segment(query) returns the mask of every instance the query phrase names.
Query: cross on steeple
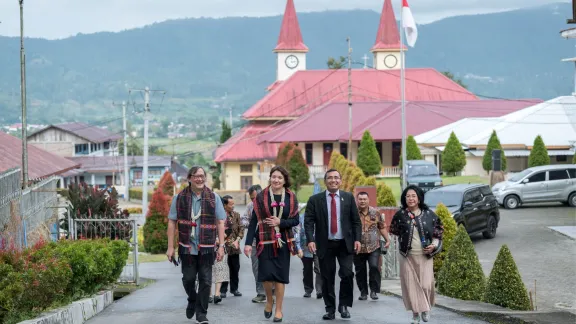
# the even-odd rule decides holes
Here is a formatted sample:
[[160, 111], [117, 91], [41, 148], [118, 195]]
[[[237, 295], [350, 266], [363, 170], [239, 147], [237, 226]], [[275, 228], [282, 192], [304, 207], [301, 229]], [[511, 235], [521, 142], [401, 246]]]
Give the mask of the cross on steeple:
[[366, 54], [363, 56], [364, 64], [364, 69], [368, 68], [367, 67], [367, 63], [369, 58]]

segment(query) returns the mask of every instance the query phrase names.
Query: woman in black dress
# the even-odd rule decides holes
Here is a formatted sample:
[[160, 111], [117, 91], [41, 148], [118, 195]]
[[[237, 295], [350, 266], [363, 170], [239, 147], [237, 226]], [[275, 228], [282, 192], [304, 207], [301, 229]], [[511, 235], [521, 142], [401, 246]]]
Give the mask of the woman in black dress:
[[252, 241], [257, 233], [258, 281], [263, 282], [266, 294], [266, 305], [264, 312], [265, 318], [271, 318], [274, 300], [272, 292], [275, 288], [276, 304], [274, 322], [282, 322], [283, 314], [282, 309], [285, 286], [289, 281], [290, 257], [297, 254], [292, 228], [299, 224], [297, 195], [289, 190], [290, 180], [287, 170], [280, 166], [275, 166], [270, 173], [270, 185], [257, 195], [254, 201], [254, 207], [246, 238], [244, 252], [249, 257], [252, 252]]

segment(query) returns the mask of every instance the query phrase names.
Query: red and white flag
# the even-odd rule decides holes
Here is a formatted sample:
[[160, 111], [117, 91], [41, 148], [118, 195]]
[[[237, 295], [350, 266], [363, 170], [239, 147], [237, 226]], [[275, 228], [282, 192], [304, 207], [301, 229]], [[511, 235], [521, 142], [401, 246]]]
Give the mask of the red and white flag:
[[402, 5], [402, 28], [404, 29], [406, 36], [406, 41], [410, 47], [414, 47], [418, 36], [418, 33], [416, 24], [407, 0], [403, 0]]

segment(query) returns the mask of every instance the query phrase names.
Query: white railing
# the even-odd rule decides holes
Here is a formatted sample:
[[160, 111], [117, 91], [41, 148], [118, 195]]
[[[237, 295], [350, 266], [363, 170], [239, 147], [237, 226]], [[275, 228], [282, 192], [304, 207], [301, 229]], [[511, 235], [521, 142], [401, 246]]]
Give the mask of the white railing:
[[309, 168], [310, 182], [312, 183], [314, 182], [316, 178], [323, 178], [325, 173], [328, 169], [328, 167], [324, 165], [311, 165], [307, 167]]
[[401, 168], [397, 166], [384, 166], [386, 167], [382, 167], [379, 177], [399, 177], [401, 173]]

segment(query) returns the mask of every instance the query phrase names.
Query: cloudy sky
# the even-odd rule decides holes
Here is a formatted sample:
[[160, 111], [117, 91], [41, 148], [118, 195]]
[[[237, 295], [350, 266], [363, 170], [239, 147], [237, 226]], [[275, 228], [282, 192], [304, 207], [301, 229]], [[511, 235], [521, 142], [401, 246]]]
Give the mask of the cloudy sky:
[[[54, 39], [67, 37], [79, 33], [91, 33], [101, 31], [119, 31], [171, 19], [206, 16], [211, 17], [238, 16], [266, 16], [282, 14], [286, 0], [24, 0], [25, 8], [25, 36]], [[570, 2], [566, 0], [409, 0], [414, 16], [418, 23], [426, 23], [450, 16], [502, 11], [530, 6], [561, 2]], [[347, 9], [369, 9], [380, 11], [384, 0], [295, 0], [297, 11], [302, 12]], [[17, 0], [0, 0], [0, 35], [11, 36], [19, 35], [19, 12]], [[392, 0], [396, 8], [400, 6], [402, 0]]]

